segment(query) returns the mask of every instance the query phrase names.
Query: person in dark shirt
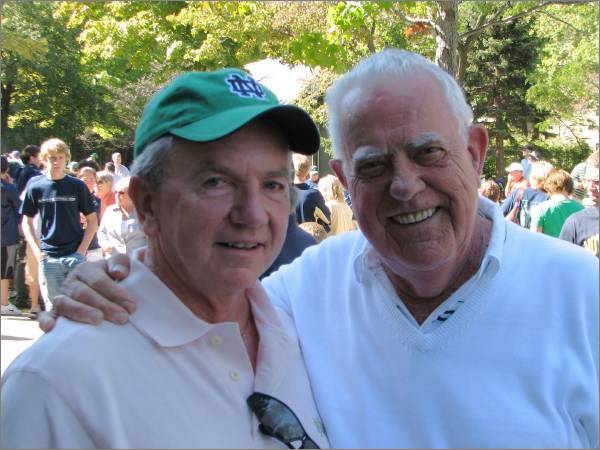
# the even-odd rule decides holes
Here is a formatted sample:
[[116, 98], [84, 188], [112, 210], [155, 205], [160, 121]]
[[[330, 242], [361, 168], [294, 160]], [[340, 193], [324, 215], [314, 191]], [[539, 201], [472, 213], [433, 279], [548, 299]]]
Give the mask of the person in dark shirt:
[[9, 164], [7, 158], [2, 155], [1, 160], [1, 259], [1, 279], [0, 283], [1, 311], [1, 315], [21, 315], [21, 311], [16, 306], [9, 302], [9, 284], [15, 273], [15, 262], [16, 250], [19, 237], [19, 233], [18, 226], [20, 219], [18, 211], [21, 203], [15, 185], [8, 181]]
[[[46, 310], [51, 310], [54, 296], [58, 294], [62, 282], [68, 273], [78, 264], [84, 261], [89, 246], [98, 227], [97, 215], [92, 197], [83, 181], [66, 174], [66, 165], [70, 158], [70, 150], [65, 142], [53, 138], [44, 142], [41, 147], [40, 157], [48, 167], [47, 173], [31, 179], [27, 184], [20, 213], [26, 216], [23, 221], [23, 230], [26, 240], [32, 248], [35, 256], [40, 263], [39, 277]], [[33, 219], [39, 212], [42, 224], [40, 241], [36, 236], [33, 226]], [[87, 227], [83, 230], [80, 221], [80, 213], [86, 217]]]
[[19, 193], [23, 192], [29, 180], [36, 176], [41, 175], [39, 154], [41, 149], [35, 145], [29, 145], [24, 148], [22, 156], [21, 156], [24, 166], [16, 180], [16, 186]]
[[264, 278], [276, 270], [282, 265], [291, 263], [295, 259], [308, 247], [317, 244], [317, 241], [308, 233], [300, 228], [297, 223], [295, 212], [292, 212], [289, 217], [288, 228], [287, 227], [286, 237], [282, 248], [278, 256], [268, 269], [261, 275], [260, 279]]
[[316, 222], [322, 225], [326, 231], [330, 231], [331, 214], [321, 193], [317, 190], [310, 188], [306, 181], [309, 173], [310, 161], [307, 156], [298, 154], [293, 154], [293, 161], [295, 178], [294, 184], [298, 191], [298, 197], [296, 205], [296, 216], [298, 224], [305, 222]]

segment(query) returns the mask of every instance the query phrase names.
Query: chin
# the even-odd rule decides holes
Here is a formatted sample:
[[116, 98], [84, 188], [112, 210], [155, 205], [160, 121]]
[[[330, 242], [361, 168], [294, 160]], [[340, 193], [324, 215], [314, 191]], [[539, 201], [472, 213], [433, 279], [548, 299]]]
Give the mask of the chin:
[[253, 285], [258, 281], [259, 277], [266, 269], [262, 271], [258, 270], [254, 268], [238, 268], [226, 270], [222, 272], [223, 282], [232, 287], [244, 289]]
[[393, 269], [398, 269], [399, 274], [404, 270], [408, 270], [416, 272], [426, 272], [438, 269], [448, 263], [455, 256], [455, 252], [453, 248], [442, 247], [438, 246], [429, 246], [423, 245], [412, 248], [394, 252], [394, 254], [390, 254], [391, 258], [386, 258], [389, 266]]

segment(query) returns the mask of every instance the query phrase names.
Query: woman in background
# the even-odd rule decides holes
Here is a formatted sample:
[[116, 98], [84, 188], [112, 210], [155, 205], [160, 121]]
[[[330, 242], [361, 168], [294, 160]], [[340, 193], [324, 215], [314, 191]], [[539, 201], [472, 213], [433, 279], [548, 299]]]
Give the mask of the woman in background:
[[331, 213], [331, 221], [330, 230], [327, 236], [331, 236], [356, 229], [356, 226], [353, 220], [353, 215], [352, 211], [345, 201], [341, 184], [338, 178], [332, 175], [328, 175], [319, 180], [318, 185], [319, 190], [325, 199], [326, 205], [329, 209]]

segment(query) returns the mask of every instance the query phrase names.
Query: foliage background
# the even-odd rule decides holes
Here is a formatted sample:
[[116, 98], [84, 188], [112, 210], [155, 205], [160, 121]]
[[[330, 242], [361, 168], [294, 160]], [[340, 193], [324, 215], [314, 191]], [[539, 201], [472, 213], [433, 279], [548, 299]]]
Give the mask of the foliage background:
[[[274, 58], [288, 65], [302, 64], [312, 68], [314, 75], [294, 101], [308, 110], [319, 124], [324, 135], [323, 150], [330, 153], [322, 95], [335, 78], [365, 56], [389, 46], [418, 52], [437, 62], [456, 76], [474, 107], [476, 118], [488, 125], [492, 139], [485, 172], [502, 176], [504, 165], [520, 157], [519, 146], [532, 141], [568, 170], [591, 151], [581, 136], [580, 126], [590, 126], [589, 117], [598, 115], [598, 1], [585, 1], [461, 2], [419, 2], [207, 2], [159, 1], [106, 2], [24, 2], [8, 1], [0, 3], [2, 19], [2, 83], [1, 138], [2, 152], [57, 136], [70, 143], [74, 159], [81, 159], [95, 150], [105, 162], [112, 151], [120, 150], [126, 162], [131, 161], [133, 134], [144, 104], [155, 91], [181, 71], [214, 69], [226, 66], [241, 66], [265, 58]], [[555, 125], [572, 131], [574, 144], [555, 139]]]

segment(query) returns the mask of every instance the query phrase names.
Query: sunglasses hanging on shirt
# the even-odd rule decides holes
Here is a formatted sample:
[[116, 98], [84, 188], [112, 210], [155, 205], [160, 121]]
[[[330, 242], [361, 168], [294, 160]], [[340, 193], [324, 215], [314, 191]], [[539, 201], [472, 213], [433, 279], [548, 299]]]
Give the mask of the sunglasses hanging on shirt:
[[283, 443], [290, 449], [319, 449], [320, 447], [309, 437], [295, 413], [283, 402], [271, 396], [257, 392], [249, 396], [247, 400], [248, 405], [260, 422], [259, 429], [262, 433], [272, 437]]

